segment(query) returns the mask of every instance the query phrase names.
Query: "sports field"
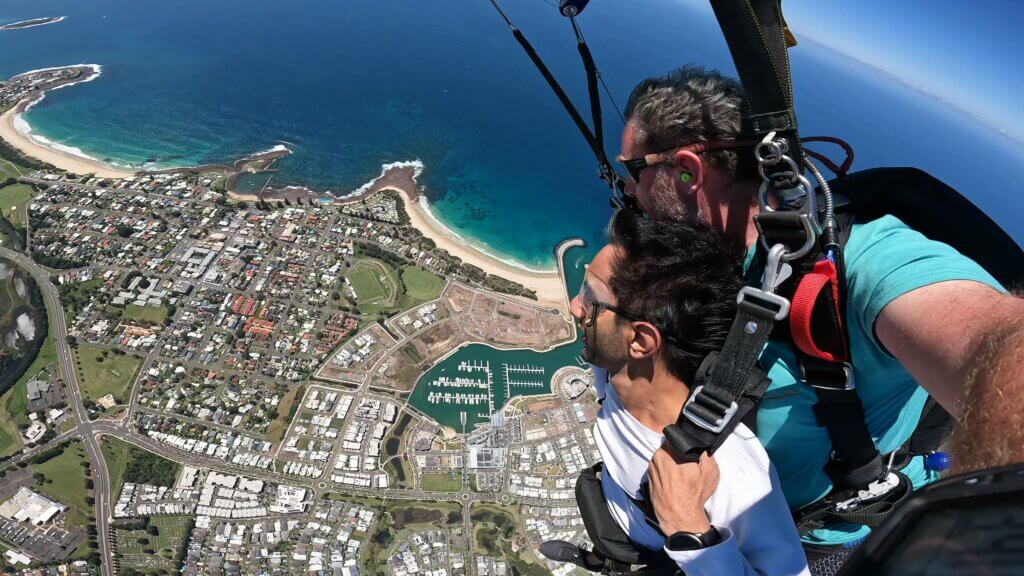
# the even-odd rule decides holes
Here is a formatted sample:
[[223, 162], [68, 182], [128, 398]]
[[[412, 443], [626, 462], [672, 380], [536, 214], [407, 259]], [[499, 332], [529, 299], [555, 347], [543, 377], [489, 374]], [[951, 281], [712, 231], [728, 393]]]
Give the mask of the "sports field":
[[119, 355], [107, 350], [87, 345], [79, 345], [74, 350], [75, 363], [81, 390], [85, 398], [94, 401], [108, 394], [112, 394], [119, 404], [123, 404], [127, 399], [129, 389], [142, 364], [141, 360], [129, 355]]
[[415, 266], [405, 266], [402, 270], [402, 278], [406, 291], [406, 297], [416, 301], [413, 305], [437, 299], [440, 295], [446, 284], [446, 280], [432, 273]]
[[394, 306], [398, 301], [399, 284], [394, 270], [383, 262], [370, 258], [357, 258], [349, 270], [347, 277], [355, 294], [360, 310], [366, 313], [374, 313]]

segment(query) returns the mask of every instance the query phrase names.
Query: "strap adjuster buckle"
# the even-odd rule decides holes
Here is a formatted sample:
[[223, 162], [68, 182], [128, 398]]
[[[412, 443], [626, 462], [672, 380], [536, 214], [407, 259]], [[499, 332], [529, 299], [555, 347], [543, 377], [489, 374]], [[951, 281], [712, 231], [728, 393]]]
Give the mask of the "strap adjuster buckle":
[[843, 501], [838, 502], [834, 505], [837, 511], [844, 512], [855, 508], [862, 503], [873, 501], [889, 493], [900, 485], [900, 481], [899, 476], [893, 472], [888, 472], [886, 476], [868, 484], [866, 489], [858, 491], [856, 496]]
[[[690, 421], [701, 428], [716, 434], [724, 430], [738, 410], [738, 404], [734, 401], [722, 412], [721, 403], [712, 398], [704, 402], [698, 401], [705, 386], [701, 385], [695, 388], [683, 407], [682, 414]], [[706, 416], [716, 416], [713, 421]], [[721, 412], [719, 415], [714, 412]]]
[[803, 381], [813, 388], [836, 391], [837, 390], [848, 391], [857, 389], [852, 365], [847, 362], [842, 363], [843, 380], [841, 385], [824, 384], [825, 380], [817, 379], [809, 380], [807, 376], [807, 369], [804, 363], [800, 364]]
[[737, 296], [737, 305], [743, 308], [755, 307], [761, 309], [765, 316], [772, 316], [777, 321], [783, 320], [788, 316], [790, 308], [790, 301], [782, 296], [751, 286], [746, 286], [741, 288]]

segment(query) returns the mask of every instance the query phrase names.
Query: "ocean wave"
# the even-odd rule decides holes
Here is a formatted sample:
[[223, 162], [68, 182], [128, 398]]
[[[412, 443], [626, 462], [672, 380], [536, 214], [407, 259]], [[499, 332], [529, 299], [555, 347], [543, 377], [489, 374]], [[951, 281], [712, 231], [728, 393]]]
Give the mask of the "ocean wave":
[[18, 113], [12, 119], [12, 124], [15, 129], [36, 144], [45, 147], [95, 162], [102, 162], [96, 158], [87, 154], [79, 148], [62, 144], [51, 140], [44, 136], [34, 133], [30, 124], [24, 119], [22, 114]]
[[34, 100], [28, 103], [22, 111], [24, 113], [28, 112], [44, 100], [47, 93], [51, 91], [93, 81], [102, 75], [102, 66], [98, 64], [82, 64], [78, 64], [37, 69], [22, 73], [11, 79], [30, 74], [55, 70], [72, 67], [88, 67], [95, 73], [86, 79], [71, 82], [49, 89]]
[[410, 168], [414, 168], [413, 180], [416, 180], [422, 173], [425, 167], [424, 163], [418, 159], [407, 161], [400, 161], [382, 164], [381, 171], [379, 175], [347, 194], [333, 196], [338, 200], [344, 200], [352, 198], [368, 193], [376, 182], [386, 175], [389, 170], [393, 169]]
[[260, 151], [252, 154], [249, 156], [256, 156], [264, 154], [272, 153], [277, 152], [286, 152], [290, 153], [293, 151], [284, 144], [278, 144], [266, 150]]

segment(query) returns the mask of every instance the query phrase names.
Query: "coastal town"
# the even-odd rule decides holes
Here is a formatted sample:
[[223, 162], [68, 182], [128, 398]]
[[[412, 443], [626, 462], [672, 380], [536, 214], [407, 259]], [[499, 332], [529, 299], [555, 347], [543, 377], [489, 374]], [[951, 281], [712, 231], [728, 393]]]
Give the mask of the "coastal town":
[[268, 172], [288, 151], [284, 146], [225, 165], [140, 171], [108, 166], [42, 145], [21, 129], [20, 113], [50, 90], [94, 79], [100, 67], [76, 66], [22, 74], [0, 85], [4, 132], [0, 147], [1, 261], [30, 275], [41, 298], [36, 355], [18, 376], [0, 383], [0, 571], [15, 574], [293, 574], [483, 576], [570, 574], [570, 568], [541, 559], [536, 546], [550, 538], [587, 542], [573, 495], [576, 477], [599, 458], [591, 427], [598, 408], [590, 370], [572, 346], [577, 334], [568, 312], [563, 255], [583, 242], [569, 239], [556, 248], [557, 271], [525, 271], [486, 255], [447, 234], [426, 208], [418, 178], [424, 166], [411, 162], [384, 166], [379, 177], [345, 196], [328, 196], [297, 188], [239, 190], [239, 174]]

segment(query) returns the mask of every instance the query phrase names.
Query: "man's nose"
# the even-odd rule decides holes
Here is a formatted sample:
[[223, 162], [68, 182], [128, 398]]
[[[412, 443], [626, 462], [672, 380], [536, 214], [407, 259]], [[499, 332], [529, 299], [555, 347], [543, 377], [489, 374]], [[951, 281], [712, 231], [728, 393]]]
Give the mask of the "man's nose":
[[570, 305], [570, 312], [573, 317], [577, 320], [582, 321], [585, 315], [583, 306], [578, 295], [571, 300]]
[[636, 197], [636, 185], [631, 178], [626, 180], [624, 190], [625, 194], [632, 197]]

